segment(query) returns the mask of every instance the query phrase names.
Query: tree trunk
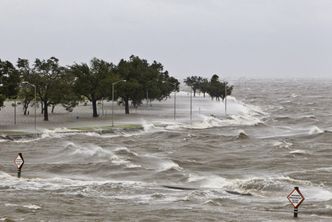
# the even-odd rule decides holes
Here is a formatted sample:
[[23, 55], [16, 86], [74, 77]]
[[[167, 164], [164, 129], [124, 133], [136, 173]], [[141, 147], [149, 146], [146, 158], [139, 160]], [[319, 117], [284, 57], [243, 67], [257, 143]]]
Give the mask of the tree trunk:
[[124, 99], [125, 103], [125, 114], [129, 114], [129, 99], [127, 98]]
[[44, 100], [43, 108], [44, 112], [44, 121], [48, 121], [48, 101], [46, 100]]
[[52, 108], [51, 113], [53, 114], [54, 113], [55, 105], [52, 105]]
[[27, 111], [28, 109], [29, 103], [25, 102], [24, 101], [23, 106], [24, 115], [27, 115]]
[[98, 117], [97, 108], [97, 102], [94, 98], [92, 101], [93, 115], [93, 117]]
[[193, 95], [195, 98], [196, 94], [196, 90], [193, 90]]

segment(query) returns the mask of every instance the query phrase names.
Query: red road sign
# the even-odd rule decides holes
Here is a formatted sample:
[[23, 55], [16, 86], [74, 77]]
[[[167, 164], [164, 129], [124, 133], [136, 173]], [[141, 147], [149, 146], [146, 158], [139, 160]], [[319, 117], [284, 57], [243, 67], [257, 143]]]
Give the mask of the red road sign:
[[14, 161], [15, 165], [17, 166], [18, 170], [22, 170], [20, 169], [22, 168], [24, 164], [24, 160], [22, 154], [23, 153], [18, 153], [18, 155]]
[[305, 199], [302, 193], [300, 192], [298, 187], [295, 187], [293, 191], [287, 196], [288, 199], [294, 207], [294, 208], [298, 208], [302, 203]]

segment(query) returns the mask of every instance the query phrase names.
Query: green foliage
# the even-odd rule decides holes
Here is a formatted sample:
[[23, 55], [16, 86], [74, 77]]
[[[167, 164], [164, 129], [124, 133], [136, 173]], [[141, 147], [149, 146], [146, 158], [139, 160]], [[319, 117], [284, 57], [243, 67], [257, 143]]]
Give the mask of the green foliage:
[[208, 79], [204, 78], [203, 78], [200, 84], [199, 89], [203, 94], [205, 98], [205, 94], [209, 91], [209, 83]]
[[227, 81], [221, 81], [219, 80], [219, 76], [215, 74], [211, 78], [210, 82], [209, 83], [208, 79], [197, 76], [193, 76], [187, 77], [184, 81], [187, 86], [191, 87], [193, 91], [195, 96], [197, 90], [198, 90], [203, 93], [205, 98], [205, 93], [208, 93], [211, 97], [212, 99], [216, 98], [217, 100], [224, 99], [227, 95], [231, 95], [234, 86], [230, 86]]
[[96, 58], [93, 58], [90, 63], [90, 66], [84, 63], [80, 64], [75, 64], [70, 67], [70, 71], [75, 78], [73, 88], [77, 96], [85, 96], [88, 100], [92, 102], [93, 110], [93, 117], [98, 117], [97, 108], [97, 104], [96, 106], [97, 101], [105, 97], [108, 97], [111, 93], [111, 84], [116, 80], [118, 80], [117, 76], [113, 74], [113, 68], [114, 68], [113, 64]]
[[[122, 59], [117, 66], [103, 60], [93, 58], [89, 64], [82, 63], [73, 65], [66, 69], [59, 64], [59, 59], [52, 57], [46, 60], [36, 59], [31, 65], [28, 60], [19, 58], [17, 62], [17, 68], [7, 61], [0, 61], [0, 94], [0, 108], [6, 98], [21, 98], [25, 115], [30, 105], [35, 98], [35, 90], [37, 95], [36, 100], [42, 104], [42, 111], [44, 115], [44, 120], [48, 120], [48, 107], [52, 105], [52, 112], [56, 105], [61, 104], [69, 111], [73, 110], [80, 100], [87, 99], [92, 102], [93, 112], [93, 117], [97, 117], [97, 101], [105, 98], [112, 99], [112, 85], [117, 82], [114, 98], [116, 99], [121, 98], [125, 105], [125, 112], [129, 115], [129, 102], [135, 107], [141, 106], [143, 100], [151, 101], [167, 99], [170, 95], [172, 91], [179, 91], [179, 84], [178, 80], [170, 76], [161, 63], [154, 61], [150, 63], [146, 60], [136, 56], [132, 56], [127, 60]], [[126, 80], [126, 82], [120, 81], [121, 80]]]
[[226, 96], [231, 95], [233, 88], [233, 86], [229, 86], [228, 82], [224, 81], [225, 82], [221, 82], [218, 75], [214, 74], [212, 77], [207, 91], [209, 95], [210, 95], [212, 99], [216, 98], [216, 100], [220, 100], [220, 97], [223, 101]]
[[10, 98], [16, 98], [18, 93], [19, 87], [20, 77], [18, 72], [11, 62], [7, 61], [4, 61], [0, 60], [0, 107], [2, 107], [5, 100], [5, 99]]
[[184, 81], [184, 83], [188, 86], [192, 88], [194, 95], [195, 97], [196, 95], [197, 90], [201, 91], [205, 90], [204, 86], [203, 85], [204, 81], [207, 81], [207, 79], [205, 79], [199, 76], [189, 76], [191, 77], [187, 77]]
[[118, 91], [117, 95], [124, 101], [125, 107], [125, 113], [129, 115], [129, 101], [131, 101], [134, 107], [141, 105], [144, 99], [152, 101], [153, 100], [159, 100], [166, 99], [174, 89], [178, 90], [179, 82], [174, 78], [169, 76], [168, 72], [164, 70], [163, 65], [155, 61], [151, 64], [146, 61], [148, 60], [142, 59], [137, 56], [132, 55], [128, 60], [122, 59], [116, 67], [115, 70], [119, 77], [127, 81], [118, 86]]
[[[59, 61], [56, 57], [52, 57], [46, 60], [36, 59], [32, 67], [30, 67], [28, 60], [23, 59], [19, 59], [17, 65], [20, 73], [23, 78], [24, 82], [27, 82], [24, 87], [29, 87], [34, 90], [35, 86], [38, 99], [42, 102], [43, 108], [44, 120], [48, 122], [48, 107], [52, 105], [54, 109], [54, 106], [60, 103], [66, 103], [68, 100], [68, 95], [71, 95], [71, 85], [73, 81], [73, 78], [71, 78], [65, 68], [59, 65]], [[24, 101], [31, 100], [31, 90], [21, 90], [20, 96]], [[70, 99], [74, 99], [71, 96]]]

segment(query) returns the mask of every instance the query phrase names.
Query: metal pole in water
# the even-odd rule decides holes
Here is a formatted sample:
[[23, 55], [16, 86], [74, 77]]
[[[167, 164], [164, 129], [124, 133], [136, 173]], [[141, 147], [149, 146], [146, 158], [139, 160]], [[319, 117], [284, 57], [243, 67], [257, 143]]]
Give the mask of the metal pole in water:
[[298, 208], [294, 208], [294, 218], [297, 218], [298, 216]]
[[114, 95], [115, 91], [114, 93], [115, 89], [114, 90], [115, 86], [115, 85], [121, 82], [126, 82], [126, 80], [119, 80], [119, 81], [112, 83], [112, 104], [111, 102], [112, 110], [112, 128], [114, 125], [114, 97], [115, 97]]
[[176, 118], [176, 90], [174, 93], [174, 121]]
[[103, 97], [101, 102], [102, 110], [102, 115], [104, 118], [104, 106], [103, 99], [104, 101]]
[[299, 207], [305, 199], [302, 193], [300, 192], [299, 187], [294, 187], [294, 188], [291, 192], [287, 197], [291, 204], [293, 205], [294, 209], [294, 218], [297, 218], [298, 216], [298, 209]]
[[17, 104], [16, 101], [16, 97], [14, 100], [14, 125], [16, 125], [16, 108]]
[[225, 116], [227, 116], [227, 95], [226, 82], [225, 83], [225, 93], [224, 91], [225, 95], [224, 101], [225, 107]]
[[37, 123], [35, 122], [37, 122], [36, 117], [36, 107], [37, 109], [36, 105], [37, 107], [36, 94], [36, 85], [33, 85], [34, 89], [34, 125], [35, 133], [35, 137], [37, 137], [37, 131], [36, 127]]
[[192, 91], [193, 91], [191, 86], [190, 99], [190, 122], [192, 126]]
[[112, 101], [111, 105], [112, 109], [112, 128], [114, 125], [114, 121], [113, 117], [114, 113], [114, 85], [115, 85], [113, 82], [112, 87]]
[[17, 177], [20, 178], [21, 176], [21, 170], [24, 164], [24, 159], [22, 153], [18, 153], [17, 157], [15, 158], [14, 162], [16, 166], [18, 171], [17, 173]]
[[[298, 207], [294, 207], [294, 218], [297, 218], [298, 216]], [[299, 187], [295, 187], [293, 188], [297, 191], [299, 191]]]

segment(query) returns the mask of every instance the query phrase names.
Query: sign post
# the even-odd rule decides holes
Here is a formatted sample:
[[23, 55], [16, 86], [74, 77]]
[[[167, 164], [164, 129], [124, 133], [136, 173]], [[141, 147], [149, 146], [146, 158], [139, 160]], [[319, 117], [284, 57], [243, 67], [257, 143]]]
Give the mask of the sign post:
[[15, 165], [16, 165], [18, 170], [18, 174], [17, 175], [19, 179], [21, 176], [21, 170], [24, 164], [24, 161], [22, 153], [18, 153], [18, 154], [15, 160], [14, 161]]
[[300, 192], [299, 187], [294, 187], [294, 189], [287, 197], [287, 198], [293, 206], [294, 208], [294, 217], [296, 218], [298, 215], [298, 208], [302, 203], [305, 199], [302, 193]]

